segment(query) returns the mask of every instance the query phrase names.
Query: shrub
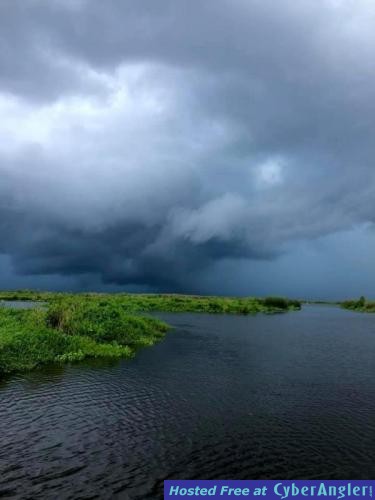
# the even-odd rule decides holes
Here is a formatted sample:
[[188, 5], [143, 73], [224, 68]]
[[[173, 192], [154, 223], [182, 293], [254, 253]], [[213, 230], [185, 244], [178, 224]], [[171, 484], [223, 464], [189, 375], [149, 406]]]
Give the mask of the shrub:
[[272, 307], [280, 309], [287, 309], [288, 307], [288, 300], [282, 297], [266, 297], [264, 300], [264, 304], [268, 307]]

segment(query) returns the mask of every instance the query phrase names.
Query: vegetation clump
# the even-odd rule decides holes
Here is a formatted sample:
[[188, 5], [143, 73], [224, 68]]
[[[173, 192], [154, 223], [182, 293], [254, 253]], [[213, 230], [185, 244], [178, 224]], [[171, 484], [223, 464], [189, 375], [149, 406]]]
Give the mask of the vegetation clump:
[[300, 309], [302, 304], [298, 301], [279, 297], [270, 297], [263, 299], [251, 297], [227, 297], [209, 296], [162, 294], [144, 294], [132, 295], [128, 294], [119, 296], [119, 300], [123, 300], [124, 306], [135, 311], [155, 311], [178, 312], [196, 312], [215, 313], [238, 314], [274, 313]]
[[165, 323], [153, 318], [128, 314], [118, 301], [108, 300], [89, 300], [88, 299], [66, 299], [50, 304], [46, 314], [46, 322], [48, 326], [64, 334], [70, 335], [87, 336], [100, 343], [116, 342], [118, 344], [136, 348], [152, 344], [163, 337], [168, 328]]
[[41, 302], [41, 306], [36, 309], [13, 309], [0, 307], [0, 374], [29, 369], [51, 362], [70, 362], [92, 357], [112, 357], [116, 358], [132, 356], [138, 348], [151, 345], [163, 338], [168, 328], [166, 324], [154, 318], [142, 315], [142, 313], [154, 311], [165, 312], [184, 312], [229, 313], [236, 314], [277, 313], [301, 308], [300, 302], [278, 297], [269, 297], [265, 299], [178, 295], [174, 294], [70, 294], [46, 292], [35, 292], [27, 291], [0, 292], [0, 300], [24, 300]]
[[52, 300], [56, 297], [61, 296], [67, 295], [65, 294], [56, 292], [24, 290], [0, 291], [0, 301], [47, 301]]
[[341, 303], [341, 306], [346, 309], [362, 312], [375, 312], [375, 301], [369, 301], [363, 296], [362, 296], [357, 300], [348, 300]]
[[138, 317], [128, 315], [122, 310], [110, 303], [104, 306], [93, 301], [79, 301], [75, 303], [70, 300], [63, 300], [52, 304], [46, 309], [20, 310], [0, 307], [0, 374], [24, 370], [29, 370], [47, 363], [80, 361], [86, 358], [94, 358], [105, 357], [110, 358], [131, 357], [137, 348], [151, 345], [163, 337], [167, 329], [166, 324], [154, 318]]
[[264, 304], [266, 307], [273, 308], [281, 309], [282, 310], [295, 309], [297, 310], [301, 308], [301, 304], [300, 301], [287, 299], [283, 297], [266, 297], [264, 300]]
[[171, 294], [129, 294], [125, 293], [109, 294], [90, 293], [74, 294], [47, 292], [38, 292], [26, 290], [0, 292], [0, 300], [22, 300], [47, 302], [48, 304], [59, 303], [63, 301], [71, 301], [71, 306], [74, 310], [73, 304], [84, 301], [111, 303], [112, 307], [122, 308], [130, 313], [149, 312], [153, 311], [166, 312], [194, 312], [239, 314], [272, 313], [282, 312], [288, 310], [296, 310], [301, 308], [301, 301], [279, 297], [256, 298], [252, 297], [229, 297]]

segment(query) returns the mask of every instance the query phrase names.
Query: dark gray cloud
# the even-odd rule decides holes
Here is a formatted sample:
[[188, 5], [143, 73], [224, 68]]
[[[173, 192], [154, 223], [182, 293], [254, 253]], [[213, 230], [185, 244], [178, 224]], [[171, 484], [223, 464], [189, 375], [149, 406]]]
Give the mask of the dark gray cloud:
[[[296, 247], [309, 259], [309, 248], [324, 237], [330, 240], [330, 252], [321, 251], [322, 260], [340, 246], [334, 234], [365, 227], [370, 242], [375, 215], [375, 146], [372, 136], [375, 127], [374, 6], [369, 0], [280, 1], [210, 0], [201, 4], [189, 1], [135, 2], [115, 0], [2, 0], [0, 10], [0, 251], [15, 274], [22, 276], [52, 276], [56, 283], [72, 280], [80, 287], [135, 286], [163, 290], [236, 290], [223, 284], [219, 274], [236, 265], [238, 293], [263, 292], [266, 269], [287, 265], [292, 273]], [[349, 265], [341, 255], [342, 273]], [[211, 277], [219, 272], [214, 285]]]

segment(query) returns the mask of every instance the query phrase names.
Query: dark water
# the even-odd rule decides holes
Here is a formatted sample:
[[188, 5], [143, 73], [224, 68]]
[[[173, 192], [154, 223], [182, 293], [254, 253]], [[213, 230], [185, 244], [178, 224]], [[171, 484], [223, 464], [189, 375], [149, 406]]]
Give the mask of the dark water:
[[162, 499], [163, 480], [167, 478], [233, 478], [242, 479], [269, 478], [302, 478], [375, 479], [375, 315], [356, 314], [331, 307], [307, 306], [302, 312], [283, 315], [250, 317], [179, 314], [162, 314], [176, 328], [161, 344], [144, 350], [132, 361], [53, 368], [11, 378], [0, 386], [0, 490], [4, 497], [61, 499], [96, 498]]

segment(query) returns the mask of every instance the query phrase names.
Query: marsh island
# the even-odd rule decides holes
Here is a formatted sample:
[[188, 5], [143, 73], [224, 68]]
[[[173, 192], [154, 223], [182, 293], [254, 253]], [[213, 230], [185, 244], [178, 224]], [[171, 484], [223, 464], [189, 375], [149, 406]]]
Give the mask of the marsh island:
[[168, 324], [145, 313], [152, 312], [197, 312], [234, 314], [279, 313], [300, 309], [300, 302], [279, 297], [255, 298], [235, 298], [204, 296], [149, 294], [67, 294], [46, 292], [18, 291], [16, 292], [0, 292], [0, 298], [6, 305], [6, 301], [33, 301], [36, 307], [25, 309], [0, 307], [0, 374], [24, 370], [30, 370], [47, 363], [55, 362], [60, 363], [78, 361], [88, 358], [124, 358], [133, 356], [139, 348], [152, 345], [163, 338], [169, 328]]

